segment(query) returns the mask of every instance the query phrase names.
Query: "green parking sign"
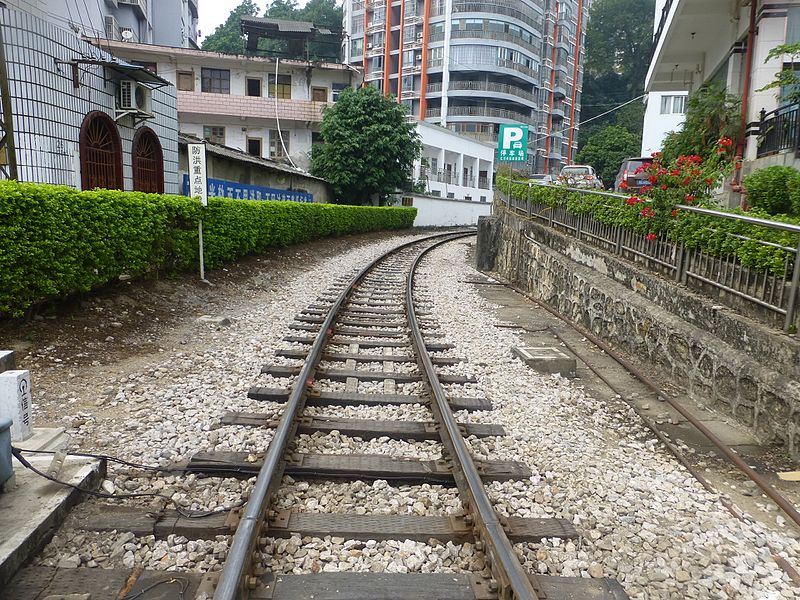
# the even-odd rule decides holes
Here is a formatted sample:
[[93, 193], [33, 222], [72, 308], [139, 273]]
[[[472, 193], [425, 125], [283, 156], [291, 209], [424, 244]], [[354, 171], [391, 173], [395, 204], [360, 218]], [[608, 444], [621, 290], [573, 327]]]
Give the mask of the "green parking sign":
[[528, 125], [513, 125], [501, 124], [500, 129], [498, 143], [498, 161], [517, 162], [527, 162], [528, 134]]

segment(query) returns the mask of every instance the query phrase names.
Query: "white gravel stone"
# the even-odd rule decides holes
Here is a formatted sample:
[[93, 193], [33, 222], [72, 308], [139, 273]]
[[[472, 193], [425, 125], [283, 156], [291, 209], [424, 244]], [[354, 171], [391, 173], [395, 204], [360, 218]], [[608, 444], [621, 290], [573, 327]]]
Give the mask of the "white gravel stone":
[[778, 553], [797, 566], [800, 549], [796, 540], [782, 533], [735, 519], [652, 437], [632, 410], [620, 411], [592, 397], [566, 378], [538, 375], [511, 356], [510, 348], [522, 342], [512, 330], [495, 327], [490, 304], [471, 287], [458, 283], [476, 274], [464, 261], [466, 243], [453, 243], [434, 251], [423, 264], [421, 281], [430, 289], [431, 312], [447, 333], [447, 340], [457, 344], [456, 354], [468, 358], [480, 385], [446, 386], [451, 395], [471, 395], [483, 392], [494, 404], [495, 412], [459, 413], [459, 421], [502, 423], [510, 437], [468, 440], [476, 456], [522, 461], [535, 473], [528, 481], [492, 483], [486, 488], [498, 511], [504, 515], [568, 518], [585, 537], [577, 541], [545, 540], [540, 544], [515, 545], [527, 568], [542, 573], [584, 577], [604, 576], [618, 578], [632, 599], [713, 598], [762, 599], [800, 596], [790, 579], [770, 557]]

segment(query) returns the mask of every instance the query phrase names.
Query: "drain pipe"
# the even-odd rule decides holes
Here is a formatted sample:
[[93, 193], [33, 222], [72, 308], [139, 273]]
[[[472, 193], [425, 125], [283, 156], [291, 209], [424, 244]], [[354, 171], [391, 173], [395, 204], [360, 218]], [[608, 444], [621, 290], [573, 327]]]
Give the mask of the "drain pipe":
[[[736, 164], [740, 164], [744, 154], [748, 122], [749, 100], [752, 75], [757, 9], [758, 0], [751, 0], [746, 52], [745, 57], [745, 69], [742, 96], [740, 126], [740, 130], [737, 143], [735, 160]], [[742, 176], [742, 169], [737, 169], [734, 175], [734, 179], [731, 183], [732, 190], [741, 194], [742, 190], [741, 182]], [[744, 203], [744, 199], [740, 197], [740, 206], [743, 207]]]

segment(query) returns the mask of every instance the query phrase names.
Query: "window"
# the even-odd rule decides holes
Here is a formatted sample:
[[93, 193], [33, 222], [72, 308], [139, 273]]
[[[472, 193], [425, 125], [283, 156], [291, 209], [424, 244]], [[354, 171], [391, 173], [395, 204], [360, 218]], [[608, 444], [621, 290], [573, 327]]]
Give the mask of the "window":
[[259, 157], [262, 157], [262, 138], [251, 138], [247, 137], [247, 150], [248, 154]]
[[347, 84], [332, 83], [332, 101], [337, 102], [339, 98], [340, 93], [344, 90], [351, 87]]
[[208, 141], [214, 143], [222, 145], [226, 144], [225, 143], [225, 127], [221, 126], [203, 126], [203, 138]]
[[277, 75], [277, 84], [276, 81], [276, 75], [270, 73], [268, 80], [268, 91], [269, 97], [284, 99], [291, 99], [291, 75]]
[[686, 110], [686, 102], [687, 96], [683, 95], [678, 96], [662, 96], [660, 114], [685, 114]]
[[[279, 132], [276, 130], [271, 130], [269, 140], [269, 158], [276, 159], [284, 158], [286, 155], [283, 150], [283, 146], [281, 143], [281, 138]], [[289, 151], [289, 139], [288, 134], [283, 136], [283, 144], [285, 145], [287, 154]]]
[[114, 121], [106, 113], [99, 111], [93, 111], [86, 115], [81, 127], [79, 142], [80, 149], [81, 185], [83, 190], [88, 190], [96, 188], [115, 189], [123, 190], [122, 151], [121, 140]]
[[403, 197], [402, 200], [402, 206], [410, 207], [413, 206], [413, 197]]
[[153, 130], [147, 127], [142, 127], [135, 134], [132, 146], [132, 153], [133, 189], [137, 191], [160, 194], [164, 192], [164, 167], [162, 146], [158, 137]]
[[328, 102], [328, 89], [323, 87], [312, 87], [312, 100], [315, 102]]
[[222, 69], [202, 68], [201, 75], [201, 91], [207, 93], [213, 93], [230, 94], [230, 71], [226, 69]]
[[195, 91], [195, 80], [193, 71], [177, 71], [177, 89], [181, 91]]
[[256, 97], [262, 96], [262, 80], [259, 78], [247, 78], [246, 83], [246, 92], [247, 96]]
[[363, 38], [359, 38], [351, 41], [351, 54], [354, 56], [359, 56], [363, 54]]

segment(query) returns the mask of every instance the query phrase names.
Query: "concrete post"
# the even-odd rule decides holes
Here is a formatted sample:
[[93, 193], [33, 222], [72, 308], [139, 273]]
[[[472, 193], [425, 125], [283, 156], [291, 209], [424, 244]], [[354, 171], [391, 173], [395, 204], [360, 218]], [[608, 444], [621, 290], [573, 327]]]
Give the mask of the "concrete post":
[[12, 442], [24, 441], [32, 436], [32, 405], [30, 374], [28, 370], [11, 370], [0, 374], [0, 418], [6, 417], [12, 419], [11, 434]]

